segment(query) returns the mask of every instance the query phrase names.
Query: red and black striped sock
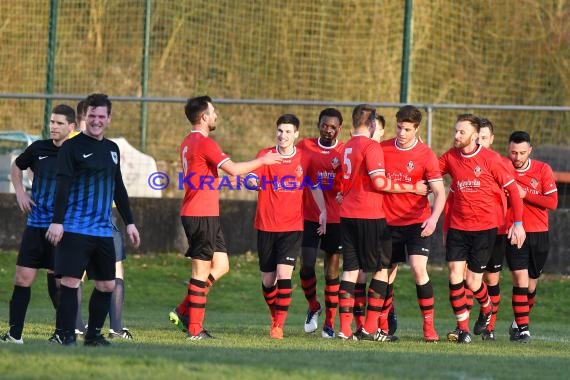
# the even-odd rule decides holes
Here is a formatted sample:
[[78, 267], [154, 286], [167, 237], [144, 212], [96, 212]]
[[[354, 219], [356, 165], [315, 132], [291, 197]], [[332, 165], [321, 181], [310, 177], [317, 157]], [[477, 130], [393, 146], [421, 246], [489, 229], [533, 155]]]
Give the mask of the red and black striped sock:
[[288, 314], [288, 310], [291, 302], [292, 290], [292, 283], [291, 279], [282, 279], [277, 281], [277, 296], [274, 307], [275, 309], [275, 320], [274, 325], [281, 327], [283, 327], [285, 323]]
[[492, 315], [488, 326], [487, 327], [487, 331], [493, 331], [496, 322], [497, 316], [499, 310], [499, 306], [501, 298], [500, 289], [500, 285], [499, 284], [495, 285], [488, 285], [488, 292], [492, 305]]
[[365, 320], [366, 300], [366, 283], [356, 283], [354, 289], [354, 301], [353, 312], [354, 318], [356, 325], [356, 330], [359, 330], [363, 325]]
[[189, 288], [187, 299], [189, 320], [188, 330], [190, 335], [196, 336], [203, 331], [203, 321], [205, 316], [205, 312], [207, 300], [206, 294], [207, 286], [206, 282], [194, 279], [190, 279]]
[[482, 312], [485, 314], [491, 313], [492, 309], [492, 305], [488, 294], [487, 287], [485, 282], [482, 282], [480, 287], [477, 291], [473, 292], [474, 297], [476, 298], [481, 307]]
[[433, 288], [430, 280], [426, 284], [420, 285], [416, 285], [416, 291], [418, 303], [421, 312], [424, 319], [424, 324], [433, 324], [434, 316], [434, 297]]
[[386, 298], [379, 317], [378, 323], [378, 327], [385, 332], [389, 331], [388, 316], [389, 312], [393, 307], [393, 303], [394, 289], [393, 284], [388, 284], [386, 292]]
[[272, 286], [267, 288], [262, 284], [262, 290], [265, 301], [269, 309], [270, 314], [272, 322], [272, 325], [275, 321], [275, 302], [277, 298], [277, 286], [275, 285]]
[[340, 282], [338, 277], [333, 279], [326, 279], [326, 283], [324, 293], [325, 304], [326, 308], [325, 319], [324, 324], [334, 329], [334, 324], [338, 306], [339, 304], [339, 294]]
[[307, 271], [306, 269], [300, 271], [300, 275], [301, 285], [310, 310], [312, 311], [316, 311], [320, 308], [320, 304], [317, 300], [316, 293], [317, 279], [316, 274], [313, 267], [313, 269]]
[[346, 281], [341, 281], [339, 291], [339, 309], [340, 331], [347, 337], [352, 336], [352, 330], [351, 326], [353, 318], [354, 306], [355, 299], [354, 297], [355, 287], [355, 283]]
[[512, 306], [514, 314], [516, 324], [518, 325], [519, 329], [524, 328], [522, 329], [528, 328], [529, 320], [529, 313], [530, 311], [528, 299], [528, 287], [519, 287], [513, 286], [512, 295]]
[[467, 302], [465, 294], [466, 289], [463, 282], [459, 282], [461, 283], [453, 284], [449, 283], [449, 289], [450, 293], [449, 298], [451, 305], [457, 320], [457, 327], [465, 331], [469, 331], [469, 311], [467, 308]]
[[463, 284], [465, 291], [466, 309], [470, 312], [473, 306], [474, 302], [474, 297], [473, 293], [468, 287], [465, 280], [464, 282], [463, 280]]
[[377, 331], [379, 324], [379, 319], [382, 312], [383, 312], [387, 315], [387, 311], [385, 307], [386, 296], [388, 292], [388, 283], [384, 281], [380, 281], [375, 279], [372, 279], [369, 286], [368, 293], [367, 305], [365, 322], [363, 328], [368, 333], [374, 333]]

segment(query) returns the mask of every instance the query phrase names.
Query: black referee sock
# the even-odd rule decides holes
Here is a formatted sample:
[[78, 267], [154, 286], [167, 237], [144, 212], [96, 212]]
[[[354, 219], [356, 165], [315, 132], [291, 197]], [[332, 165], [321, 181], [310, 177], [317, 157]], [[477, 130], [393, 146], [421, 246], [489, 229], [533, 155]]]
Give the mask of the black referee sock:
[[14, 285], [12, 296], [10, 303], [9, 319], [10, 327], [10, 336], [16, 339], [21, 339], [25, 318], [28, 306], [31, 296], [31, 288]]
[[54, 309], [57, 309], [59, 301], [59, 287], [57, 286], [55, 273], [49, 272], [47, 274], [47, 283], [48, 293], [54, 307]]
[[124, 300], [124, 283], [123, 279], [117, 278], [115, 280], [115, 287], [112, 293], [109, 312], [110, 326], [111, 329], [118, 333], [122, 332], [123, 328], [122, 321], [122, 316]]
[[96, 335], [100, 334], [102, 327], [109, 312], [112, 292], [102, 292], [95, 288], [94, 287], [89, 303], [89, 313], [88, 328], [86, 334], [86, 336], [92, 337]]
[[60, 287], [60, 298], [58, 307], [56, 310], [56, 327], [64, 331], [66, 337], [75, 333], [75, 319], [78, 307], [77, 298], [77, 288], [71, 288], [61, 284]]

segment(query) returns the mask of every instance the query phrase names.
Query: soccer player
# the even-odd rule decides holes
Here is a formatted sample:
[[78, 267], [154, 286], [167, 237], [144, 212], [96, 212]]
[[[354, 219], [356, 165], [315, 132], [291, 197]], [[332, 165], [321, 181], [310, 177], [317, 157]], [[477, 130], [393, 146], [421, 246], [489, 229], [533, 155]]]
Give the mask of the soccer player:
[[95, 286], [90, 297], [88, 327], [84, 337], [84, 346], [106, 346], [111, 345], [100, 332], [109, 311], [111, 295], [115, 285], [115, 254], [111, 225], [112, 204], [114, 200], [127, 228], [127, 232], [133, 246], [137, 247], [140, 243], [139, 233], [134, 223], [129, 203], [128, 195], [123, 182], [120, 167], [120, 152], [117, 145], [103, 136], [111, 121], [112, 104], [106, 94], [92, 94], [87, 97], [86, 128], [84, 132], [67, 141], [60, 150], [57, 165], [57, 180], [53, 220], [46, 234], [47, 239], [54, 245], [59, 245], [55, 260], [55, 273], [61, 275], [60, 302], [57, 311], [56, 326], [62, 329], [59, 334], [62, 344], [68, 346], [76, 346], [75, 322], [77, 311], [77, 293], [84, 271], [94, 280]]
[[[72, 107], [62, 104], [57, 106], [52, 110], [50, 118], [50, 139], [37, 141], [28, 146], [25, 151], [18, 156], [11, 166], [11, 178], [15, 191], [18, 205], [22, 211], [28, 215], [27, 224], [23, 234], [17, 261], [13, 292], [10, 301], [9, 319], [10, 329], [0, 339], [7, 342], [23, 344], [22, 334], [27, 310], [31, 296], [31, 287], [40, 268], [47, 268], [48, 292], [54, 308], [58, 308], [58, 288], [53, 270], [54, 266], [54, 247], [45, 239], [45, 234], [53, 216], [53, 206], [55, 189], [57, 156], [61, 146], [75, 127], [75, 113]], [[25, 191], [22, 180], [23, 172], [28, 169], [33, 171], [32, 192], [31, 196]]]
[[[484, 314], [480, 311], [479, 316], [474, 326], [473, 331], [475, 335], [481, 335], [483, 340], [495, 340], [494, 328], [501, 299], [500, 290], [500, 273], [502, 269], [507, 243], [507, 225], [506, 216], [507, 200], [504, 192], [499, 192], [500, 198], [495, 202], [498, 224], [498, 229], [491, 255], [486, 267], [483, 278], [487, 285], [490, 300], [492, 307], [492, 315], [487, 327], [483, 327], [485, 323]], [[494, 140], [494, 127], [491, 121], [482, 117], [480, 120], [480, 128], [477, 143], [490, 150]], [[502, 162], [506, 164], [507, 158], [501, 156]], [[512, 168], [507, 167], [508, 170], [512, 172]]]
[[[508, 246], [506, 252], [507, 263], [512, 274], [513, 283], [512, 304], [515, 319], [509, 330], [511, 341], [528, 343], [531, 338], [529, 329], [530, 313], [534, 305], [538, 280], [541, 274], [548, 256], [549, 248], [549, 230], [548, 210], [556, 210], [558, 202], [558, 193], [552, 169], [548, 164], [529, 158], [532, 151], [530, 135], [523, 131], [516, 131], [509, 136], [508, 155], [516, 172], [515, 177], [523, 202], [523, 222], [528, 237], [523, 246]], [[512, 213], [509, 209], [509, 220], [512, 220]]]
[[449, 341], [461, 343], [470, 343], [472, 339], [469, 330], [469, 312], [467, 308], [464, 287], [465, 265], [467, 265], [466, 283], [481, 306], [485, 322], [483, 326], [487, 328], [492, 312], [492, 308], [486, 285], [482, 280], [483, 274], [490, 256], [497, 230], [498, 221], [495, 212], [488, 212], [496, 209], [495, 205], [499, 192], [507, 190], [514, 210], [514, 222], [507, 233], [511, 243], [520, 247], [524, 243], [526, 235], [522, 223], [522, 204], [515, 181], [503, 165], [499, 155], [477, 144], [480, 122], [479, 118], [471, 114], [458, 115], [455, 127], [454, 146], [440, 157], [439, 162], [442, 174], [449, 174], [452, 179], [451, 188], [455, 189], [453, 204], [449, 217], [449, 229], [446, 240], [446, 259], [448, 263], [449, 273], [450, 302], [457, 320], [457, 328], [446, 335]]
[[181, 143], [180, 154], [184, 175], [185, 196], [180, 211], [181, 219], [189, 244], [186, 256], [192, 258], [192, 272], [188, 287], [188, 294], [178, 307], [169, 314], [170, 320], [179, 327], [185, 325], [188, 319], [186, 331], [188, 340], [200, 340], [214, 338], [203, 328], [208, 288], [229, 271], [229, 260], [219, 216], [219, 193], [216, 183], [218, 179], [218, 169], [223, 169], [226, 173], [235, 176], [249, 172], [263, 165], [270, 165], [281, 162], [280, 156], [274, 152], [247, 162], [233, 162], [230, 158], [208, 134], [216, 129], [218, 115], [209, 96], [200, 96], [186, 100], [185, 113], [193, 128]]
[[248, 187], [258, 189], [258, 200], [254, 225], [258, 232], [257, 242], [263, 294], [270, 311], [271, 318], [270, 337], [274, 339], [283, 339], [283, 329], [291, 302], [292, 286], [292, 275], [303, 237], [303, 192], [305, 187], [309, 187], [317, 207], [318, 219], [314, 233], [320, 236], [326, 234], [327, 211], [322, 190], [322, 183], [312, 183], [306, 171], [312, 155], [304, 156], [305, 152], [295, 146], [295, 142], [299, 134], [300, 121], [294, 114], [283, 114], [276, 121], [276, 146], [264, 149], [258, 153], [258, 157], [262, 157], [269, 153], [278, 153], [283, 161], [278, 165], [262, 167], [252, 172], [248, 177]]
[[[423, 183], [395, 185], [391, 180], [385, 177], [384, 159], [382, 149], [379, 143], [380, 128], [375, 109], [368, 105], [362, 104], [353, 108], [352, 119], [353, 129], [351, 138], [345, 145], [343, 156], [342, 187], [342, 201], [340, 209], [342, 242], [343, 270], [339, 293], [340, 339], [350, 339], [388, 341], [393, 339], [384, 331], [378, 331], [379, 315], [387, 298], [388, 282], [388, 269], [391, 258], [391, 242], [390, 233], [387, 227], [383, 207], [383, 191], [427, 193], [427, 186]], [[366, 318], [363, 327], [353, 334], [351, 327], [353, 316], [355, 286], [360, 270], [373, 273], [369, 286]]]
[[417, 135], [422, 118], [421, 110], [413, 106], [407, 105], [399, 109], [396, 115], [396, 137], [381, 143], [384, 153], [386, 177], [392, 180], [412, 184], [422, 180], [426, 180], [434, 195], [433, 209], [430, 205], [428, 197], [410, 193], [404, 194], [385, 193], [384, 198], [384, 208], [387, 223], [390, 229], [392, 240], [392, 257], [389, 275], [388, 295], [380, 318], [381, 324], [380, 328], [384, 330], [389, 329], [387, 314], [392, 303], [393, 287], [399, 263], [406, 262], [406, 252], [416, 285], [418, 304], [423, 317], [423, 337], [426, 342], [433, 342], [439, 340], [434, 324], [434, 294], [427, 270], [427, 265], [431, 244], [431, 237], [436, 228], [438, 219], [444, 208], [446, 195], [437, 157], [429, 147], [420, 141]]
[[303, 215], [304, 219], [303, 236], [301, 247], [301, 267], [299, 272], [301, 283], [308, 305], [304, 328], [305, 333], [311, 333], [317, 330], [318, 324], [318, 317], [322, 311], [321, 305], [318, 301], [316, 293], [317, 283], [315, 267], [319, 246], [325, 252], [324, 263], [325, 286], [324, 290], [325, 308], [325, 319], [322, 330], [322, 338], [334, 338], [334, 324], [338, 303], [340, 244], [340, 229], [339, 204], [336, 200], [338, 189], [333, 182], [338, 172], [341, 168], [342, 152], [344, 144], [337, 139], [341, 131], [343, 120], [342, 114], [335, 108], [326, 108], [320, 112], [317, 125], [320, 136], [316, 138], [309, 138], [301, 140], [297, 145], [310, 162], [307, 174], [315, 183], [319, 183], [323, 193], [327, 211], [327, 226], [325, 235], [318, 235], [320, 211], [313, 198], [311, 189], [306, 187], [303, 192]]

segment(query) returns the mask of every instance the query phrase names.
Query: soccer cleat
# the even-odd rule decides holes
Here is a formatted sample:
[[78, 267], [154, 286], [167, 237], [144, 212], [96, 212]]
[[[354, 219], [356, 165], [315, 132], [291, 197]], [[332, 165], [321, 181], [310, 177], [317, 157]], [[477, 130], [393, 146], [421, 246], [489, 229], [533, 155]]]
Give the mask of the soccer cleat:
[[109, 329], [109, 331], [108, 338], [111, 339], [120, 338], [128, 340], [132, 340], [133, 338], [132, 334], [131, 333], [128, 328], [123, 328], [121, 332], [116, 332], [112, 329]]
[[23, 344], [24, 342], [22, 338], [18, 339], [15, 339], [15, 338], [11, 336], [9, 332], [8, 332], [1, 336], [0, 339], [1, 341], [10, 343], [19, 344]]
[[382, 342], [394, 342], [399, 340], [399, 338], [397, 336], [393, 335], [388, 332], [382, 330], [378, 330], [377, 335], [377, 339], [375, 340]]
[[457, 343], [462, 344], [468, 344], [472, 342], [472, 338], [470, 333], [468, 331], [464, 331], [462, 330], [459, 335], [458, 338]]
[[187, 333], [188, 329], [188, 318], [186, 315], [182, 315], [178, 314], [177, 310], [175, 307], [173, 310], [169, 312], [169, 318], [170, 322], [174, 324], [177, 328], [181, 330], [182, 332]]
[[495, 339], [495, 337], [494, 330], [488, 331], [489, 330], [484, 330], [481, 334], [482, 340], [487, 340], [494, 341]]
[[99, 346], [109, 346], [112, 344], [101, 334], [95, 334], [91, 335], [87, 332], [84, 337], [84, 346], [90, 346], [94, 347]]
[[346, 336], [343, 332], [339, 332], [337, 336], [338, 336], [339, 339], [344, 340], [358, 340], [356, 336], [353, 334], [349, 335], [351, 336]]
[[55, 329], [52, 335], [48, 340], [48, 343], [51, 344], [62, 344], [63, 342], [62, 335], [62, 331], [59, 329]]
[[489, 324], [492, 314], [491, 310], [490, 312], [486, 314], [481, 311], [480, 312], [478, 318], [474, 324], [473, 331], [474, 335], [481, 335], [483, 331], [484, 331]]
[[215, 337], [210, 334], [206, 330], [202, 330], [199, 334], [196, 335], [192, 335], [188, 334], [187, 339], [188, 340], [195, 341], [200, 340], [215, 339]]
[[270, 333], [269, 334], [270, 338], [275, 339], [283, 339], [283, 328], [279, 326], [273, 325], [272, 325], [270, 329]]
[[527, 330], [523, 331], [517, 330], [513, 337], [510, 338], [510, 341], [521, 343], [529, 343], [531, 339], [530, 332]]
[[318, 310], [314, 311], [308, 310], [304, 326], [304, 331], [307, 333], [311, 333], [317, 330], [318, 326], [318, 318], [322, 312], [322, 308], [319, 306]]
[[363, 329], [365, 328], [360, 328], [362, 329], [357, 330], [354, 334], [357, 340], [368, 341], [377, 341], [379, 333], [377, 332], [371, 333], [365, 332], [367, 331]]
[[459, 338], [459, 336], [462, 331], [461, 329], [457, 328], [456, 329], [450, 332], [448, 332], [447, 336], [447, 340], [451, 342], [457, 342]]
[[333, 328], [327, 325], [323, 325], [322, 333], [322, 337], [327, 339], [331, 339], [335, 337], [335, 333]]
[[394, 335], [397, 329], [397, 315], [395, 309], [395, 307], [392, 307], [389, 313], [387, 318], [388, 320], [388, 327], [389, 327], [388, 331], [388, 335]]
[[518, 333], [518, 326], [516, 326], [516, 324], [513, 320], [513, 322], [509, 327], [508, 333], [509, 333], [510, 340], [513, 340], [514, 336]]
[[[77, 338], [75, 333], [67, 335], [61, 334], [59, 335], [60, 341], [61, 346], [74, 347], [78, 344], [76, 342]], [[57, 343], [57, 341], [52, 341], [52, 343]]]

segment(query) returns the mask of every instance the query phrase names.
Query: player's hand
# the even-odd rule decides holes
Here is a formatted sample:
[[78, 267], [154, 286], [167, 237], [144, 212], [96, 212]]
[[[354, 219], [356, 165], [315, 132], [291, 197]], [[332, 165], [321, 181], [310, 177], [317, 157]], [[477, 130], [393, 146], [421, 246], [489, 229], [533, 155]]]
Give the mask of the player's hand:
[[342, 192], [338, 192], [335, 198], [337, 202], [337, 203], [342, 204], [343, 198], [343, 194]]
[[247, 178], [246, 183], [246, 188], [249, 190], [255, 190], [259, 191], [260, 190], [259, 185], [257, 178], [253, 178], [249, 177], [251, 178]]
[[426, 182], [427, 181], [422, 180], [420, 181], [419, 181], [414, 184], [414, 188], [413, 193], [419, 195], [427, 195], [429, 190], [429, 188]]
[[422, 230], [421, 235], [421, 237], [426, 237], [431, 236], [434, 232], [436, 228], [437, 224], [437, 219], [434, 220], [431, 216], [423, 222], [421, 226]]
[[46, 233], [45, 238], [54, 246], [58, 246], [56, 245], [60, 242], [64, 232], [63, 225], [61, 224], [55, 223], [51, 223]]
[[33, 206], [36, 206], [35, 202], [32, 199], [28, 193], [24, 191], [20, 192], [17, 192], [16, 195], [18, 205], [21, 210], [26, 214], [27, 214], [32, 211], [31, 210]]
[[508, 232], [507, 238], [510, 240], [511, 245], [516, 245], [519, 250], [523, 245], [526, 238], [526, 233], [523, 226], [521, 225], [515, 225], [513, 224], [510, 228]]
[[326, 211], [322, 211], [319, 217], [319, 225], [320, 225], [317, 230], [317, 233], [319, 236], [327, 234], [326, 233], [326, 227], [327, 215]]
[[275, 152], [269, 152], [264, 155], [265, 156], [260, 157], [261, 160], [264, 165], [271, 165], [279, 163], [281, 163], [283, 159], [281, 155], [279, 153]]
[[140, 244], [140, 237], [139, 232], [135, 225], [134, 224], [130, 224], [126, 226], [126, 232], [130, 239], [131, 243], [134, 248], [138, 248]]

